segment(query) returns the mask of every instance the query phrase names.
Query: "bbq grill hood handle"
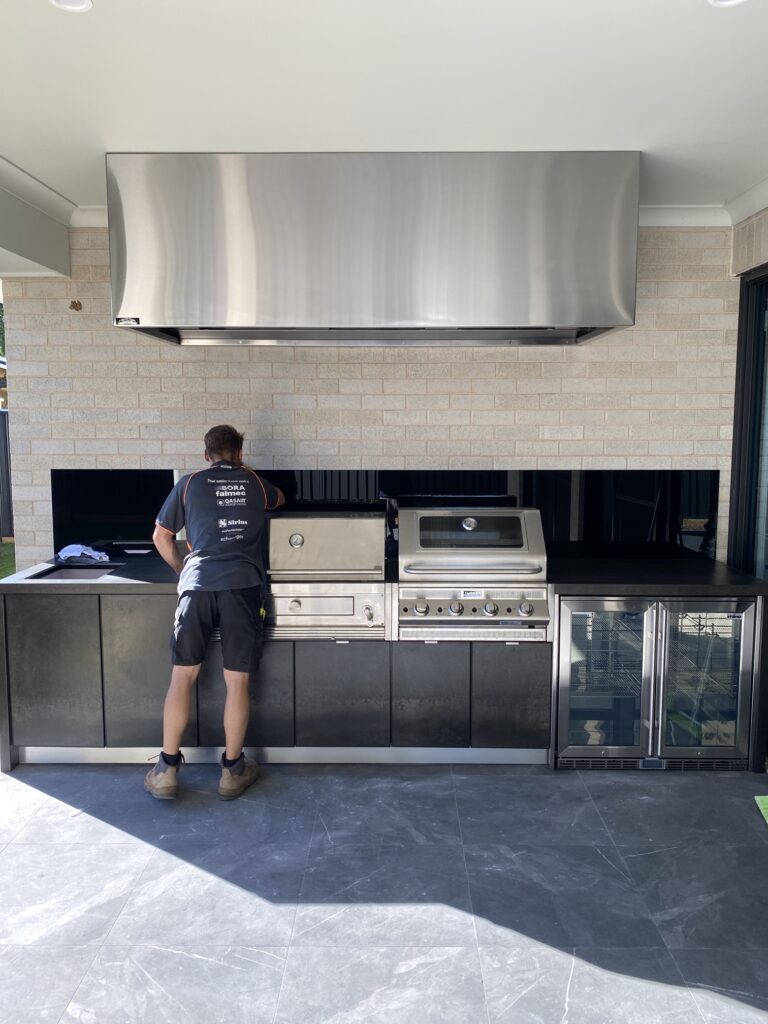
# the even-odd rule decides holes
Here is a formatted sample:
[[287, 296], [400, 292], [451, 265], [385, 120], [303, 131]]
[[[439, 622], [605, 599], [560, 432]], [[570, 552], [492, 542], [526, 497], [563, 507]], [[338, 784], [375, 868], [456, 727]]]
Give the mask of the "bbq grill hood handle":
[[455, 564], [444, 566], [440, 566], [428, 563], [408, 563], [403, 566], [403, 572], [411, 574], [420, 574], [427, 573], [445, 575], [454, 575], [458, 573], [469, 573], [486, 575], [490, 573], [494, 573], [505, 576], [517, 574], [528, 574], [533, 575], [542, 573], [544, 568], [540, 565], [534, 566], [516, 566], [511, 564], [500, 566], [486, 566], [480, 563], [476, 563], [469, 565], [459, 565]]

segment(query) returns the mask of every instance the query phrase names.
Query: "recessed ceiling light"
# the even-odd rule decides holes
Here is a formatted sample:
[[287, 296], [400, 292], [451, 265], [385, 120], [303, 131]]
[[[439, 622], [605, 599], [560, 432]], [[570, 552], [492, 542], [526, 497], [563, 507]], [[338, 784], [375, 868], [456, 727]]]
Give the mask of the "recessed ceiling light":
[[746, 0], [709, 0], [710, 4], [715, 7], [729, 7], [736, 6], [742, 3], [746, 2]]
[[72, 13], [83, 13], [92, 9], [93, 5], [92, 0], [49, 0], [54, 6], [62, 10]]

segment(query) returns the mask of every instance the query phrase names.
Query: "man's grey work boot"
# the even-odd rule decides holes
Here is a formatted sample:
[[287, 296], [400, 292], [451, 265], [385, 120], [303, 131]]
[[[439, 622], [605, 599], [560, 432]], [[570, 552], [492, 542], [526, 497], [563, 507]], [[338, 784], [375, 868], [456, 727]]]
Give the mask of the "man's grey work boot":
[[144, 778], [144, 788], [156, 798], [166, 800], [175, 799], [178, 794], [178, 770], [185, 761], [182, 753], [180, 762], [176, 766], [167, 764], [161, 754], [157, 762]]
[[222, 756], [222, 772], [217, 794], [223, 799], [228, 800], [236, 798], [256, 780], [260, 773], [258, 763], [242, 754], [239, 759], [230, 769], [224, 766]]

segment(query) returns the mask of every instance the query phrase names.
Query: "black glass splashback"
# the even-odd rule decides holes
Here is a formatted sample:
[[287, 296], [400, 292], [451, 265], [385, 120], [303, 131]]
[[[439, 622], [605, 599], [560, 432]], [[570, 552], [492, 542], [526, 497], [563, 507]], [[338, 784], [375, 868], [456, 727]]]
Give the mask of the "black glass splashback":
[[[549, 552], [554, 554], [561, 545], [621, 546], [624, 557], [630, 548], [642, 555], [648, 544], [679, 554], [682, 548], [714, 558], [717, 521], [718, 471], [437, 471], [317, 470], [297, 471], [263, 470], [263, 475], [285, 492], [288, 508], [305, 511], [330, 507], [345, 510], [368, 508], [386, 509], [393, 526], [398, 503], [424, 506], [467, 505], [538, 507]], [[53, 526], [56, 551], [68, 543], [91, 544], [102, 540], [123, 541], [147, 541], [151, 536], [155, 517], [174, 482], [172, 470], [52, 470]]]
[[103, 547], [111, 543], [130, 542], [150, 543], [157, 514], [174, 485], [173, 470], [111, 470], [103, 469], [75, 470], [53, 469], [51, 474], [53, 535], [55, 552], [70, 544], [96, 545]]
[[635, 546], [640, 553], [647, 544], [715, 556], [719, 473], [715, 471], [658, 470], [596, 471], [263, 471], [265, 475], [285, 492], [289, 506], [300, 508], [337, 504], [343, 506], [388, 503], [431, 505], [457, 505], [477, 503], [539, 508], [546, 541], [548, 546], [572, 543], [621, 546], [624, 552]]

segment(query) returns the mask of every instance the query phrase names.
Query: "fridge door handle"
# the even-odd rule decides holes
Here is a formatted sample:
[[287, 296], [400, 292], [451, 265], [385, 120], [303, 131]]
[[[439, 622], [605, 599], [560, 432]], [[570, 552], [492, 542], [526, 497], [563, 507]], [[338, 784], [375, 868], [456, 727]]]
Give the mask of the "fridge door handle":
[[652, 752], [656, 757], [662, 757], [663, 737], [663, 729], [665, 718], [664, 704], [667, 672], [667, 646], [669, 610], [660, 604], [657, 654], [656, 655], [656, 669], [655, 673], [656, 681], [654, 699], [654, 740]]
[[654, 734], [654, 721], [657, 629], [657, 605], [655, 601], [646, 609], [644, 622], [645, 628], [645, 636], [643, 662], [643, 694], [642, 719], [645, 725], [645, 735], [641, 741], [643, 753], [648, 756], [652, 755]]

